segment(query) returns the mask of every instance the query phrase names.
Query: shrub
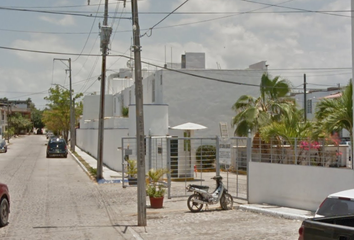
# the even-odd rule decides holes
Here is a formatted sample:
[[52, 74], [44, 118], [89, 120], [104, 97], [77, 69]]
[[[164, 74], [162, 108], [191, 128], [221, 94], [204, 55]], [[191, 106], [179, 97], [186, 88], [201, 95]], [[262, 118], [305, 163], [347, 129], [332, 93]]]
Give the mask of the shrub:
[[216, 149], [216, 147], [211, 145], [202, 145], [197, 148], [196, 155], [196, 159], [198, 164], [197, 167], [198, 170], [208, 169], [215, 169]]

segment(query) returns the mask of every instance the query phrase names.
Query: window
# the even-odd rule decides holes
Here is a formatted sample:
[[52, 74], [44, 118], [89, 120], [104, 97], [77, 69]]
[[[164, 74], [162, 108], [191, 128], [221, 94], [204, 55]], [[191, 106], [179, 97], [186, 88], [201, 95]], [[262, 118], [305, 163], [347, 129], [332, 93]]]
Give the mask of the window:
[[311, 100], [307, 100], [307, 104], [306, 109], [307, 107], [307, 113], [312, 113], [312, 100], [310, 99]]

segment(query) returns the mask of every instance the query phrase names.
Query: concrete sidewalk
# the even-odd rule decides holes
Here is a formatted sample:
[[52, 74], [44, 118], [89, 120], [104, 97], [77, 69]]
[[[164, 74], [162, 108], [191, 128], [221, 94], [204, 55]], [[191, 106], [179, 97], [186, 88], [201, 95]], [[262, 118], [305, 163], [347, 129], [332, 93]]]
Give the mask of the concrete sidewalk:
[[[299, 220], [303, 220], [314, 216], [314, 212], [306, 210], [290, 208], [286, 207], [263, 204], [250, 204], [243, 200], [238, 199], [234, 199], [234, 207], [247, 211], [255, 212], [284, 218], [289, 219]], [[112, 183], [122, 183], [122, 173], [112, 170], [107, 167], [103, 166], [103, 175], [104, 179], [99, 180], [97, 184]], [[165, 200], [169, 207], [169, 211], [184, 209], [186, 208], [186, 199], [178, 200], [175, 198], [171, 199], [167, 199]], [[97, 160], [85, 152], [80, 149], [81, 148], [76, 147], [75, 150], [77, 154], [81, 157], [93, 168], [97, 168]], [[76, 157], [73, 153], [72, 155], [81, 167], [87, 172], [87, 170]], [[213, 208], [212, 204], [209, 208]]]

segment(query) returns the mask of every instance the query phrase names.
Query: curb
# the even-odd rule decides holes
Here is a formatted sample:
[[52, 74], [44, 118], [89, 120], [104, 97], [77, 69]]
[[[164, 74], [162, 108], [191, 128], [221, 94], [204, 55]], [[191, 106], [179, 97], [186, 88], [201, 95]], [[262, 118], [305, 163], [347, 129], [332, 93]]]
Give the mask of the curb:
[[313, 217], [314, 216], [309, 216], [301, 214], [292, 213], [286, 212], [279, 210], [279, 208], [272, 208], [274, 209], [278, 209], [275, 211], [276, 210], [271, 210], [258, 207], [256, 207], [249, 205], [240, 205], [239, 208], [243, 210], [259, 213], [261, 213], [267, 215], [275, 216], [287, 219], [296, 220], [305, 220], [305, 219]]

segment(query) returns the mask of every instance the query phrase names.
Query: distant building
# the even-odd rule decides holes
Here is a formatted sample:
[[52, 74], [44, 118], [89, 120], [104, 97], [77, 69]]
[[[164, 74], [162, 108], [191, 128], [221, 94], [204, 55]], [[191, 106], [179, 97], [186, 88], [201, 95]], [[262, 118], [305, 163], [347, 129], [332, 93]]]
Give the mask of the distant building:
[[[245, 70], [224, 69], [205, 69], [205, 53], [185, 53], [182, 57], [179, 68], [174, 64], [166, 64], [166, 68], [152, 72], [145, 71], [143, 75], [144, 129], [145, 135], [156, 136], [183, 136], [183, 132], [179, 130], [174, 130], [170, 128], [188, 122], [200, 124], [208, 128], [195, 132], [195, 137], [215, 137], [220, 135], [220, 122], [225, 122], [231, 130], [231, 122], [236, 113], [232, 109], [233, 105], [242, 94], [258, 96], [261, 77], [266, 71], [266, 65], [264, 61], [252, 65]], [[104, 144], [110, 144], [111, 150], [106, 149], [103, 161], [114, 168], [121, 168], [121, 160], [114, 163], [112, 159], [118, 159], [116, 148], [121, 142], [121, 138], [125, 136], [135, 136], [136, 127], [135, 110], [135, 86], [130, 79], [130, 75], [125, 69], [109, 77], [108, 92], [105, 97], [105, 135]], [[97, 151], [97, 137], [99, 106], [99, 95], [86, 95], [83, 100], [83, 115], [80, 121], [80, 128], [77, 132], [77, 145], [96, 157]], [[122, 114], [123, 108], [129, 108], [129, 118], [124, 118]], [[114, 85], [119, 87], [114, 89]], [[122, 78], [123, 74], [127, 76]], [[108, 140], [108, 137], [114, 138]], [[174, 67], [168, 68], [169, 65]]]
[[[343, 89], [340, 87], [331, 87], [333, 88], [328, 88], [325, 90], [317, 90], [307, 91], [305, 95], [304, 92], [298, 93], [294, 93], [292, 94], [295, 99], [297, 104], [299, 108], [304, 110], [305, 112], [305, 106], [306, 108], [306, 119], [309, 120], [313, 120], [315, 119], [316, 107], [317, 103], [321, 101], [323, 99], [332, 99], [341, 97]], [[350, 135], [348, 131], [344, 130], [339, 133], [340, 138], [346, 138], [350, 139]], [[304, 104], [305, 98], [306, 96], [306, 105]]]

